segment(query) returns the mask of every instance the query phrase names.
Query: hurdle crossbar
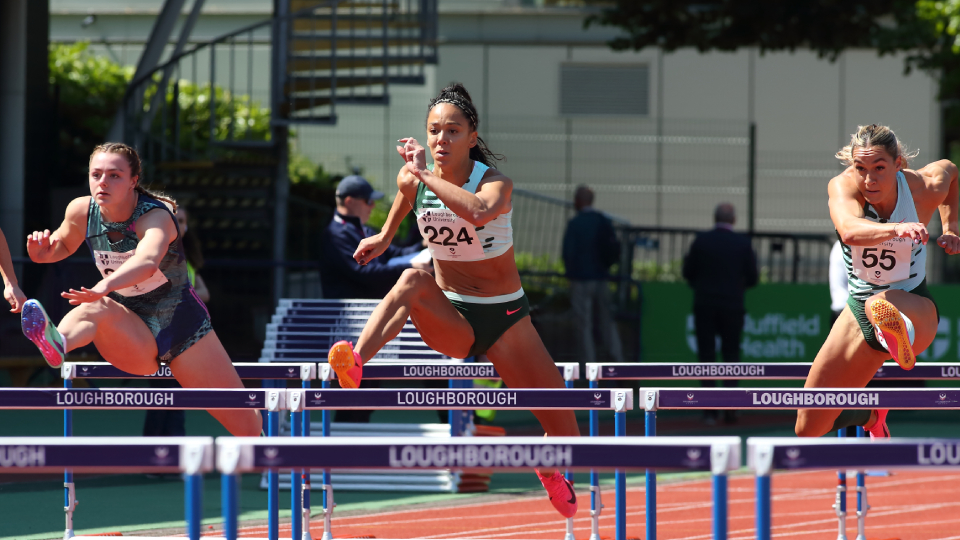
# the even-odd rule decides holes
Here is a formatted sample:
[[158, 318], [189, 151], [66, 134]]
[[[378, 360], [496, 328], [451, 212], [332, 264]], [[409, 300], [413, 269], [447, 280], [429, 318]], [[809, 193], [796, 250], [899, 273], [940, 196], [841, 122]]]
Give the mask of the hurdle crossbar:
[[[223, 486], [235, 485], [239, 473], [283, 468], [417, 468], [421, 469], [440, 468], [519, 470], [540, 467], [559, 467], [577, 470], [604, 469], [662, 469], [711, 472], [718, 481], [714, 481], [714, 538], [726, 538], [726, 474], [740, 465], [740, 437], [664, 437], [660, 438], [624, 437], [581, 438], [577, 437], [508, 437], [489, 442], [454, 437], [441, 439], [397, 438], [387, 442], [370, 438], [348, 437], [332, 439], [275, 439], [222, 437], [217, 440], [217, 468], [224, 476]], [[236, 539], [236, 497], [229, 499], [224, 491], [224, 528], [227, 540]], [[325, 538], [331, 533], [332, 505], [324, 515]], [[617, 513], [617, 530], [625, 529], [625, 508]]]
[[[316, 380], [317, 368], [316, 363], [267, 363], [235, 362], [233, 365], [241, 379], [271, 380], [275, 379], [290, 380]], [[175, 379], [169, 366], [163, 366], [154, 373], [147, 375], [136, 375], [121, 370], [106, 362], [65, 362], [61, 367], [61, 375], [64, 380], [77, 379]]]
[[[756, 475], [756, 527], [758, 540], [770, 540], [772, 532], [771, 521], [771, 493], [770, 476], [775, 469], [788, 470], [854, 468], [860, 470], [867, 468], [937, 470], [960, 467], [960, 439], [936, 439], [902, 438], [869, 440], [865, 439], [813, 439], [752, 437], [747, 439], [747, 465]], [[865, 519], [869, 506], [864, 499], [863, 508], [858, 511], [858, 539], [865, 539]], [[858, 492], [865, 496], [864, 486], [858, 486]]]
[[[50, 473], [61, 473], [66, 469], [74, 472], [147, 473], [183, 473], [185, 481], [185, 505], [188, 536], [193, 540], [200, 540], [202, 512], [202, 474], [214, 470], [214, 438], [207, 437], [0, 437], [0, 474]], [[65, 538], [74, 538], [73, 514], [77, 502], [73, 499], [65, 507]], [[73, 483], [65, 486], [72, 495]]]
[[88, 409], [134, 409], [139, 410], [156, 409], [211, 410], [236, 409], [265, 409], [269, 411], [279, 411], [285, 408], [286, 392], [281, 389], [193, 389], [175, 388], [165, 389], [143, 388], [4, 388], [0, 390], [0, 409], [52, 409], [65, 410]]
[[928, 388], [924, 389], [906, 388], [697, 388], [640, 388], [646, 412], [653, 412], [659, 409], [724, 409], [735, 410], [768, 409], [790, 410], [803, 409], [865, 409], [924, 410], [960, 410], [960, 388]]
[[[811, 363], [613, 363], [587, 363], [586, 368], [587, 380], [596, 380], [806, 380]], [[876, 380], [960, 380], [960, 363], [917, 363], [912, 370], [905, 370], [895, 363], [883, 364], [872, 377]]]
[[479, 408], [498, 410], [594, 410], [610, 409], [622, 412], [633, 408], [633, 389], [464, 389], [460, 388], [440, 389], [315, 389], [314, 390], [294, 389], [287, 390], [286, 402], [291, 411], [327, 409], [332, 410], [413, 410], [418, 409], [433, 410], [440, 408], [455, 410], [471, 410]]

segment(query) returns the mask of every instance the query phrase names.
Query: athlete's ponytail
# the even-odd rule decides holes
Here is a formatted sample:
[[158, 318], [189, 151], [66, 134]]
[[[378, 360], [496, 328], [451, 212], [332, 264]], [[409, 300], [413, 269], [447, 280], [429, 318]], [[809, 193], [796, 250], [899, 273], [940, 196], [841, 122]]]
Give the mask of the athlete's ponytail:
[[[479, 117], [470, 95], [463, 84], [454, 82], [442, 89], [436, 97], [431, 100], [428, 109], [428, 114], [437, 105], [441, 103], [449, 103], [459, 108], [467, 119], [471, 130], [478, 131]], [[477, 145], [470, 149], [469, 157], [488, 166], [492, 166], [493, 162], [504, 159], [504, 155], [493, 153], [478, 134], [477, 139]]]
[[174, 199], [161, 193], [148, 190], [140, 185], [142, 169], [141, 161], [139, 156], [135, 149], [123, 143], [104, 143], [95, 148], [90, 157], [91, 163], [94, 156], [99, 153], [107, 153], [120, 155], [125, 158], [130, 168], [131, 178], [137, 178], [137, 182], [134, 189], [139, 193], [170, 204], [175, 214], [177, 210], [177, 205]]

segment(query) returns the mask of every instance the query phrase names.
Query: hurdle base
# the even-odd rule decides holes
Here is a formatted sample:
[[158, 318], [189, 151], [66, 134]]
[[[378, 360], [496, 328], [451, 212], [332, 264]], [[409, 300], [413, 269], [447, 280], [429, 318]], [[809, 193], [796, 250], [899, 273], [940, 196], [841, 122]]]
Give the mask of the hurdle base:
[[65, 482], [64, 486], [67, 492], [68, 505], [64, 506], [65, 516], [65, 525], [64, 540], [69, 540], [75, 537], [73, 522], [73, 513], [79, 503], [76, 499], [75, 494], [75, 484], [72, 482]]
[[866, 540], [865, 531], [865, 519], [870, 507], [867, 497], [867, 490], [865, 485], [858, 485], [857, 490], [858, 494], [862, 494], [862, 509], [857, 509], [857, 535], [856, 540]]
[[600, 516], [604, 507], [602, 503], [600, 486], [596, 485], [590, 485], [590, 492], [595, 494], [595, 499], [596, 509], [590, 509], [591, 525], [591, 534], [589, 540], [601, 540], [599, 529], [599, 524]]
[[[324, 529], [321, 540], [332, 540], [332, 515], [336, 504], [334, 501], [333, 488], [331, 484], [323, 484], [322, 488], [326, 494], [326, 504], [324, 508]], [[305, 531], [310, 530], [307, 527]]]
[[835, 510], [839, 525], [837, 540], [847, 540], [845, 523], [847, 512], [842, 507], [841, 501], [845, 497], [847, 489], [845, 484], [841, 484], [837, 486], [837, 490], [835, 500], [833, 507]]

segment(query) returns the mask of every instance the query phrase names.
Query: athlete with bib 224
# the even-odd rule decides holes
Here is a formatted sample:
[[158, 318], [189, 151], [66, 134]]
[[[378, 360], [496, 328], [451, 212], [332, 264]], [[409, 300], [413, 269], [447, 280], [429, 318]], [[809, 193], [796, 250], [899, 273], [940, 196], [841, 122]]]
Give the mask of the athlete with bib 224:
[[[432, 169], [427, 166], [425, 149], [414, 138], [405, 138], [397, 149], [407, 162], [396, 178], [400, 189], [381, 233], [362, 240], [353, 257], [363, 265], [386, 251], [403, 217], [412, 209], [434, 259], [436, 277], [423, 270], [407, 269], [376, 309], [363, 329], [355, 348], [344, 340], [333, 345], [328, 356], [342, 387], [355, 388], [360, 384], [363, 363], [371, 359], [388, 341], [398, 335], [409, 316], [428, 346], [454, 359], [486, 354], [509, 388], [564, 388], [564, 381], [530, 321], [528, 300], [524, 295], [514, 257], [512, 234], [512, 181], [490, 165], [495, 157], [477, 134], [478, 114], [464, 86], [455, 83], [445, 88], [429, 104], [427, 120], [427, 146], [435, 163]], [[573, 486], [557, 471], [537, 472], [556, 509], [567, 518], [574, 515], [577, 508]], [[572, 411], [533, 411], [549, 436], [579, 436], [579, 430]]]
[[[93, 342], [103, 358], [125, 372], [141, 375], [154, 374], [162, 364], [168, 364], [175, 378], [187, 388], [243, 388], [242, 382], [211, 326], [208, 312], [190, 285], [183, 246], [175, 217], [176, 205], [171, 199], [150, 193], [140, 185], [141, 163], [135, 149], [118, 142], [98, 146], [90, 157], [88, 182], [91, 195], [74, 199], [67, 207], [64, 221], [56, 231], [34, 232], [27, 237], [27, 253], [34, 262], [53, 263], [72, 255], [85, 240], [103, 278], [91, 288], [71, 289], [60, 294], [75, 306], [55, 327], [37, 300], [28, 300], [21, 311], [23, 333], [35, 343], [51, 367], [60, 367], [67, 352]], [[257, 436], [262, 427], [258, 410], [210, 410], [232, 435]]]
[[[929, 236], [927, 226], [935, 210], [939, 210], [943, 233], [935, 243], [948, 254], [960, 253], [958, 227], [958, 168], [948, 160], [937, 161], [917, 170], [907, 169], [907, 160], [917, 154], [908, 154], [888, 127], [873, 124], [859, 127], [849, 144], [836, 155], [849, 168], [830, 181], [828, 188], [830, 214], [840, 240], [848, 277], [849, 299], [812, 364], [805, 386], [809, 388], [842, 387], [865, 387], [886, 359], [893, 358], [903, 369], [913, 369], [917, 353], [924, 351], [935, 338], [939, 317], [937, 307], [925, 284], [925, 270]], [[795, 432], [801, 436], [820, 436], [834, 430], [850, 426], [863, 426], [873, 438], [890, 436], [886, 421], [887, 410], [834, 410], [800, 409]]]

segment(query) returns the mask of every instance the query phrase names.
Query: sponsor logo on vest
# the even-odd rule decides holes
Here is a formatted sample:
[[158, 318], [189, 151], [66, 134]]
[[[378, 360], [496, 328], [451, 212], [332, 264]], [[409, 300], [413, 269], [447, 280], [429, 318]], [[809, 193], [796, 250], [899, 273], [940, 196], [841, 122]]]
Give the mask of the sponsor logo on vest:
[[699, 365], [695, 364], [687, 366], [685, 365], [671, 367], [671, 376], [678, 377], [720, 377], [724, 376], [735, 377], [754, 377], [763, 376], [765, 372], [765, 366], [751, 365], [732, 365], [728, 364], [706, 365]]
[[41, 446], [33, 446], [19, 445], [17, 446], [0, 446], [0, 468], [17, 467], [41, 467], [45, 466], [45, 447]]
[[917, 449], [918, 453], [917, 460], [918, 464], [923, 465], [955, 465], [960, 464], [960, 444], [954, 443], [933, 443], [931, 444], [920, 444]]
[[468, 365], [442, 365], [438, 366], [424, 365], [403, 366], [403, 377], [431, 377], [450, 378], [454, 377], [475, 378], [497, 377], [493, 365]]
[[752, 392], [752, 405], [781, 405], [804, 406], [870, 406], [879, 405], [879, 393], [863, 392], [768, 392], [760, 393]]
[[397, 392], [397, 405], [404, 405], [513, 405], [517, 405], [517, 392], [503, 391], [476, 391], [456, 392], [438, 390], [440, 391]]
[[466, 445], [462, 446], [428, 445], [408, 445], [401, 447], [391, 446], [389, 450], [389, 466], [394, 468], [429, 467], [559, 467], [572, 466], [572, 446], [567, 446], [543, 444], [545, 445]]
[[107, 407], [114, 406], [118, 407], [133, 406], [174, 406], [174, 393], [145, 390], [139, 391], [124, 391], [92, 390], [75, 391], [65, 390], [56, 392], [56, 404], [70, 406], [102, 406]]

